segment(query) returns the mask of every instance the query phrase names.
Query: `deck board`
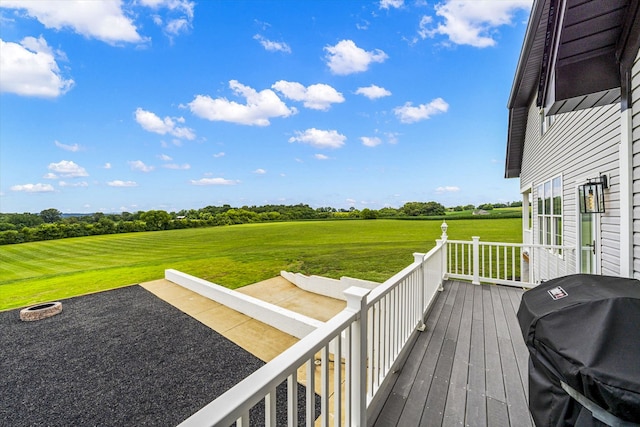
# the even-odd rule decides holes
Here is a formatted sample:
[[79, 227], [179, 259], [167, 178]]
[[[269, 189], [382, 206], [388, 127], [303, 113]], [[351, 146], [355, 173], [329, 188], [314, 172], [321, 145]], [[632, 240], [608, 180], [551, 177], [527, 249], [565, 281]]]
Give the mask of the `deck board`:
[[426, 320], [427, 330], [418, 336], [385, 401], [376, 420], [370, 420], [370, 425], [387, 426], [427, 425], [432, 426], [533, 426], [527, 404], [527, 373], [528, 355], [517, 321], [516, 314], [523, 289], [492, 285], [475, 286], [465, 282], [449, 281], [445, 285]]
[[485, 369], [484, 325], [483, 314], [483, 305], [482, 290], [480, 286], [473, 289], [474, 295], [474, 302], [472, 314], [472, 322], [470, 358], [469, 371], [469, 379], [467, 387], [467, 401], [465, 419], [465, 423], [471, 427], [478, 426], [486, 426]]
[[471, 330], [473, 301], [473, 288], [468, 286], [464, 286], [465, 296], [461, 319], [459, 327], [455, 357], [455, 362], [452, 369], [449, 387], [447, 397], [443, 422], [443, 426], [457, 426], [464, 425], [468, 374]]
[[[407, 359], [397, 375], [395, 383], [384, 405], [384, 410], [375, 421], [375, 425], [382, 426], [392, 425], [396, 424], [404, 408], [407, 398], [416, 378], [421, 364], [422, 358], [413, 357]], [[431, 310], [432, 315], [425, 320], [426, 327], [424, 332], [418, 335], [411, 351], [417, 354], [423, 354], [428, 346], [434, 330], [445, 302], [446, 298], [438, 298], [435, 302]]]
[[430, 389], [428, 394], [426, 404], [422, 416], [420, 425], [425, 425], [442, 424], [451, 373], [454, 362], [454, 358], [456, 347], [457, 337], [460, 326], [460, 321], [464, 304], [464, 297], [465, 291], [463, 286], [457, 291], [450, 318], [446, 328], [444, 340], [436, 366]]
[[456, 293], [458, 288], [457, 283], [452, 283], [451, 287], [447, 293], [442, 295], [446, 300], [437, 322], [430, 341], [421, 358], [421, 363], [407, 399], [405, 406], [399, 419], [399, 425], [410, 426], [408, 425], [416, 426], [420, 424], [422, 413], [426, 405], [426, 401], [428, 394], [435, 372], [436, 365], [443, 345], [446, 327], [449, 321], [453, 307]]

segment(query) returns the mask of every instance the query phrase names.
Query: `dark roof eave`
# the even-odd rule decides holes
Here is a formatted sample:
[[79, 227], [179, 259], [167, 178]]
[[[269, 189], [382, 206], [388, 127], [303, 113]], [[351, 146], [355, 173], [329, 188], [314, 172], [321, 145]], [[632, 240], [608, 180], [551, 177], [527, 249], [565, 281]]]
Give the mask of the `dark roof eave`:
[[[538, 33], [541, 19], [545, 4], [545, 0], [534, 0], [523, 43], [516, 69], [511, 91], [507, 106], [510, 109], [516, 107], [523, 107], [529, 100], [528, 94], [536, 87], [523, 87], [522, 83], [534, 45], [535, 38]], [[522, 96], [524, 93], [525, 97]]]
[[545, 5], [545, 0], [535, 0], [533, 4], [514, 78], [510, 95], [507, 106], [509, 110], [509, 120], [505, 166], [505, 178], [516, 178], [520, 176], [522, 157], [527, 119], [527, 114], [513, 114], [514, 109], [527, 107], [537, 86], [529, 82], [526, 87], [523, 82], [525, 75], [532, 65], [530, 59], [535, 46], [534, 42], [539, 33]]

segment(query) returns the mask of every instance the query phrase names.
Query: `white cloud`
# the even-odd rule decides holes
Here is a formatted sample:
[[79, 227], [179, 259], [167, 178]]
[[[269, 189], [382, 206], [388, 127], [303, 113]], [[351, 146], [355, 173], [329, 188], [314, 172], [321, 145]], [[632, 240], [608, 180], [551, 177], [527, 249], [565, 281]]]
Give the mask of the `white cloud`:
[[356, 23], [356, 28], [359, 30], [366, 30], [369, 28], [370, 22], [364, 19], [360, 21], [362, 22]]
[[43, 176], [44, 179], [58, 179], [58, 176], [56, 174], [52, 173], [48, 173]]
[[314, 154], [314, 158], [318, 160], [327, 160], [330, 158], [326, 155], [322, 154]]
[[156, 9], [161, 8], [167, 8], [174, 11], [181, 11], [190, 17], [193, 17], [195, 4], [189, 0], [139, 0], [139, 3], [145, 6]]
[[191, 29], [194, 15], [194, 9], [195, 3], [188, 0], [138, 0], [141, 5], [146, 6], [155, 10], [164, 9], [168, 9], [168, 16], [164, 19], [159, 15], [153, 15], [153, 20], [155, 24], [163, 28], [163, 31], [170, 37], [186, 32]]
[[260, 168], [257, 169], [252, 172], [255, 174], [265, 174], [268, 172], [264, 169]]
[[[43, 37], [36, 38], [32, 37], [25, 37], [20, 44], [0, 40], [0, 83], [0, 92], [8, 92], [23, 96], [29, 96], [53, 98], [64, 94], [74, 86], [74, 80], [64, 78], [56, 61], [54, 53]], [[57, 52], [59, 56], [65, 54]]]
[[103, 168], [106, 169], [111, 169], [112, 167], [111, 163], [108, 162], [104, 164]]
[[9, 188], [13, 191], [21, 192], [36, 193], [52, 192], [55, 191], [53, 186], [49, 184], [44, 184], [39, 183], [35, 184], [31, 184], [15, 185]]
[[307, 87], [297, 82], [290, 82], [282, 80], [272, 85], [272, 88], [283, 94], [286, 98], [298, 101], [302, 101], [305, 107], [312, 109], [326, 111], [330, 108], [332, 103], [343, 103], [345, 99], [343, 95], [331, 86], [324, 84], [315, 84]]
[[60, 148], [67, 151], [76, 152], [80, 151], [81, 147], [77, 143], [72, 145], [63, 144], [56, 140], [55, 142], [54, 140], [55, 145]]
[[517, 11], [522, 10], [530, 11], [532, 0], [506, 0], [498, 1], [476, 0], [448, 0], [435, 6], [436, 16], [440, 18], [435, 25], [430, 25], [435, 20], [430, 16], [422, 17], [419, 34], [423, 39], [430, 38], [440, 35], [447, 37], [449, 42], [460, 45], [468, 45], [481, 48], [493, 46], [497, 43], [494, 38], [497, 27], [512, 24]]
[[436, 188], [435, 192], [439, 194], [443, 193], [452, 192], [456, 192], [460, 191], [460, 188], [456, 186], [443, 186]]
[[314, 128], [310, 128], [303, 132], [295, 131], [296, 136], [289, 138], [289, 143], [296, 142], [305, 143], [317, 148], [339, 148], [345, 144], [346, 136], [340, 134], [335, 130], [321, 130]]
[[216, 158], [220, 158], [225, 156], [225, 153], [224, 152], [220, 152], [212, 155], [214, 156], [212, 157]]
[[374, 147], [381, 144], [382, 142], [380, 138], [378, 137], [368, 137], [364, 136], [360, 138], [363, 144], [364, 145], [368, 147]]
[[292, 52], [290, 47], [287, 43], [283, 42], [275, 42], [267, 39], [260, 34], [256, 34], [253, 38], [256, 40], [258, 40], [265, 50], [270, 51], [277, 51], [286, 53], [290, 53]]
[[364, 49], [357, 47], [355, 43], [351, 40], [342, 40], [334, 46], [327, 46], [323, 49], [328, 52], [326, 57], [328, 65], [333, 74], [346, 75], [366, 71], [372, 62], [376, 62], [380, 63], [385, 61], [388, 57], [386, 53], [379, 49], [372, 51], [365, 51]]
[[165, 154], [161, 154], [157, 157], [164, 161], [169, 161], [174, 160], [171, 157]]
[[394, 109], [394, 113], [402, 123], [412, 123], [427, 119], [436, 114], [447, 112], [449, 105], [441, 98], [437, 98], [426, 104], [421, 104], [416, 107], [412, 106], [412, 103], [408, 102], [403, 107], [397, 107]]
[[69, 28], [75, 32], [89, 38], [95, 38], [110, 44], [115, 44], [121, 42], [139, 43], [145, 41], [138, 33], [133, 21], [126, 16], [122, 8], [122, 1], [112, 1], [50, 0], [46, 1], [36, 0], [3, 0], [0, 4], [1, 8], [18, 9], [25, 10], [27, 14], [41, 22], [45, 27], [60, 30]]
[[135, 187], [139, 185], [134, 181], [130, 181], [114, 180], [115, 181], [111, 181], [107, 182], [107, 185], [113, 187]]
[[401, 8], [404, 4], [404, 0], [380, 0], [380, 4], [379, 5], [380, 9]]
[[358, 94], [363, 95], [372, 100], [388, 96], [390, 96], [392, 93], [386, 89], [375, 85], [370, 85], [372, 86], [358, 88], [355, 93]]
[[204, 186], [211, 185], [234, 185], [240, 182], [236, 180], [230, 180], [222, 178], [202, 178], [198, 180], [192, 180], [190, 181], [192, 185]]
[[87, 187], [90, 185], [85, 181], [83, 181], [75, 183], [71, 183], [64, 181], [59, 181], [58, 185], [61, 187]]
[[294, 108], [289, 109], [271, 89], [266, 89], [259, 92], [232, 79], [228, 84], [236, 95], [246, 99], [246, 104], [240, 104], [234, 101], [230, 101], [225, 98], [218, 98], [214, 99], [206, 95], [198, 95], [188, 105], [192, 113], [199, 117], [212, 121], [222, 121], [246, 125], [268, 126], [270, 123], [269, 119], [276, 117], [288, 117], [298, 111]]
[[191, 22], [188, 20], [183, 18], [177, 19], [169, 20], [165, 27], [165, 31], [170, 34], [176, 35], [180, 33], [186, 32], [191, 26]]
[[388, 142], [391, 144], [396, 144], [399, 142], [399, 138], [400, 134], [398, 133], [389, 132], [384, 134], [387, 138]]
[[169, 169], [176, 170], [188, 170], [191, 168], [190, 164], [175, 164], [171, 163], [169, 164], [164, 164], [162, 167]]
[[162, 119], [154, 113], [138, 107], [135, 112], [135, 121], [139, 124], [147, 131], [163, 135], [168, 134], [172, 135], [178, 138], [183, 138], [189, 140], [195, 139], [195, 133], [191, 128], [177, 126], [175, 122], [184, 123], [184, 118], [181, 117], [175, 118], [166, 117]]
[[154, 170], [154, 166], [149, 166], [147, 165], [143, 162], [139, 160], [135, 160], [137, 161], [129, 161], [128, 163], [130, 166], [132, 170], [134, 170], [144, 172], [149, 172]]
[[72, 161], [63, 160], [57, 163], [49, 163], [48, 168], [51, 172], [50, 177], [54, 176], [59, 177], [71, 178], [78, 177], [85, 177], [89, 175], [86, 170]]

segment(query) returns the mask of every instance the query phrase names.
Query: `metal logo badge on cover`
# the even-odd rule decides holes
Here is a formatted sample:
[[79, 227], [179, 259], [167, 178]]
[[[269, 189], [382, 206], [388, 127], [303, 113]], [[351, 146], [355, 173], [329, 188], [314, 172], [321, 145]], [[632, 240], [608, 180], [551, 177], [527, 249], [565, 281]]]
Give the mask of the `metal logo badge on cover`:
[[548, 290], [548, 292], [553, 299], [556, 300], [561, 299], [568, 296], [568, 293], [561, 287], [559, 286], [552, 289]]

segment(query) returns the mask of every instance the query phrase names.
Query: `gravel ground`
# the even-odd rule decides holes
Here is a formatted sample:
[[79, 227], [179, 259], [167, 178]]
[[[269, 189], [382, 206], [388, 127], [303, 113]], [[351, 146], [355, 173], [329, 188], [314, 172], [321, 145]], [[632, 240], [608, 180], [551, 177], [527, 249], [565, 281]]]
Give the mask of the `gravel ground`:
[[[214, 331], [138, 286], [131, 286], [115, 290], [63, 300], [63, 313], [35, 322], [20, 322], [18, 310], [0, 312], [0, 425], [15, 426], [41, 425], [54, 426], [74, 426], [176, 425], [263, 365], [262, 361]], [[298, 386], [300, 422], [304, 422], [304, 386]], [[263, 408], [257, 407], [252, 413], [252, 425], [261, 425]], [[278, 396], [278, 409], [285, 408], [286, 389], [280, 385]], [[278, 425], [287, 424], [280, 415]], [[316, 395], [316, 409], [320, 400]]]

